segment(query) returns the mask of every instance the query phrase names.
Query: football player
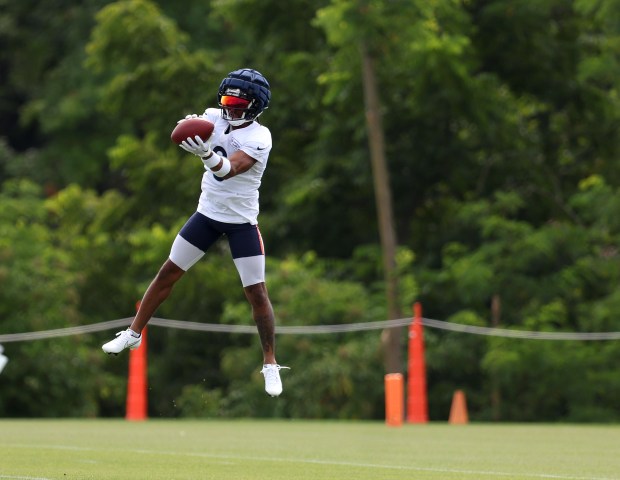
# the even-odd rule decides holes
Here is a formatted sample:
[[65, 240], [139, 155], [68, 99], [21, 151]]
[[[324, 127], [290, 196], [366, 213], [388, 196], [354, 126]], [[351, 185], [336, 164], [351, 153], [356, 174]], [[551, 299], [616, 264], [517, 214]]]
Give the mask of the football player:
[[1, 373], [8, 362], [8, 357], [7, 357], [3, 354], [4, 350], [4, 348], [1, 344], [0, 346], [0, 373]]
[[[279, 396], [283, 390], [279, 371], [282, 367], [276, 363], [274, 314], [265, 282], [265, 254], [257, 219], [259, 212], [259, 189], [272, 145], [270, 130], [258, 122], [258, 118], [268, 107], [271, 98], [270, 85], [262, 74], [252, 69], [240, 69], [230, 73], [222, 80], [218, 92], [218, 108], [207, 108], [201, 116], [213, 123], [215, 128], [209, 140], [205, 142], [198, 136], [184, 140], [180, 145], [184, 150], [201, 158], [205, 169], [201, 184], [202, 190], [196, 211], [181, 229], [173, 242], [170, 254], [146, 291], [133, 321], [128, 329], [117, 333], [116, 338], [102, 346], [103, 351], [109, 354], [117, 354], [126, 348], [133, 349], [140, 347], [141, 332], [157, 309], [168, 296], [176, 282], [190, 269], [221, 236], [226, 237], [259, 333], [263, 354], [263, 373], [265, 380], [265, 391], [272, 396]], [[196, 115], [188, 115], [186, 119]]]

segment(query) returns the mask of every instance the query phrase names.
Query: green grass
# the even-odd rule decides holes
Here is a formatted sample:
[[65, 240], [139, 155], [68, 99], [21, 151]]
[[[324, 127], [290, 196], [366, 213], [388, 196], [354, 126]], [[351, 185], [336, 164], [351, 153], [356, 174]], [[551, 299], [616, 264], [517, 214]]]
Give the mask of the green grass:
[[49, 479], [161, 480], [232, 479], [304, 480], [335, 479], [373, 480], [386, 479], [503, 479], [620, 479], [620, 426], [472, 424], [461, 426], [444, 424], [410, 425], [394, 428], [378, 422], [272, 421], [241, 420], [237, 421], [149, 420], [145, 422], [129, 422], [122, 420], [0, 420], [0, 479], [40, 480]]

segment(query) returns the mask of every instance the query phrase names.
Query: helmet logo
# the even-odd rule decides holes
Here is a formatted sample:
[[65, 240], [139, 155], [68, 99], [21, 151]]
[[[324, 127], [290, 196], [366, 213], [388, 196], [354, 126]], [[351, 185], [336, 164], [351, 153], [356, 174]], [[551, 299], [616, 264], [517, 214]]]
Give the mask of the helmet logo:
[[240, 97], [243, 97], [241, 90], [238, 88], [227, 88], [225, 91], [224, 95]]

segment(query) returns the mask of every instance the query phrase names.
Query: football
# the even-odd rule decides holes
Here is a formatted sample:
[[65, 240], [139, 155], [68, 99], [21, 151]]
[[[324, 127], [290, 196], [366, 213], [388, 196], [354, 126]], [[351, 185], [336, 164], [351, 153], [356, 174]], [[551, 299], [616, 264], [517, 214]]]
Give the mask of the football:
[[189, 118], [178, 123], [171, 133], [171, 140], [177, 144], [179, 144], [189, 137], [194, 138], [197, 134], [204, 141], [208, 140], [212, 133], [214, 128], [214, 124], [203, 118]]

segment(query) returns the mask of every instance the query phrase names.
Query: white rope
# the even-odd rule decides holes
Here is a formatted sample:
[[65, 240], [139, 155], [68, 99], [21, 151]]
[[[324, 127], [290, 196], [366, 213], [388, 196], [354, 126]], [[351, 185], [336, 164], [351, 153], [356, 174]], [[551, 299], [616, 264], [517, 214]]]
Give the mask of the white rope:
[[132, 317], [120, 319], [94, 324], [49, 330], [32, 332], [0, 335], [0, 343], [4, 343], [36, 340], [82, 334], [95, 332], [128, 326], [133, 319]]
[[589, 341], [596, 340], [615, 340], [620, 339], [620, 332], [548, 332], [532, 331], [514, 330], [467, 325], [459, 324], [424, 318], [422, 322], [424, 326], [440, 329], [472, 334], [502, 337], [528, 339], [553, 340], [585, 340]]
[[[411, 323], [411, 318], [403, 318], [394, 320], [369, 322], [346, 324], [324, 325], [302, 326], [277, 326], [276, 333], [281, 334], [319, 334], [349, 332], [401, 327]], [[154, 318], [148, 323], [154, 325], [173, 328], [198, 331], [253, 334], [257, 332], [255, 325], [228, 325], [181, 321]]]
[[[503, 329], [460, 324], [424, 318], [421, 323], [426, 327], [471, 334], [512, 338], [547, 340], [570, 340], [591, 341], [614, 340], [620, 339], [620, 332], [543, 332]], [[411, 317], [399, 319], [345, 324], [301, 326], [277, 326], [276, 333], [305, 335], [352, 332], [405, 327], [412, 323]], [[134, 318], [128, 317], [94, 324], [42, 331], [0, 335], [0, 343], [5, 343], [37, 340], [89, 333], [120, 328], [126, 328]], [[173, 320], [154, 317], [150, 321], [148, 325], [194, 331], [245, 334], [256, 334], [256, 327], [252, 325], [238, 325], [216, 324]]]

